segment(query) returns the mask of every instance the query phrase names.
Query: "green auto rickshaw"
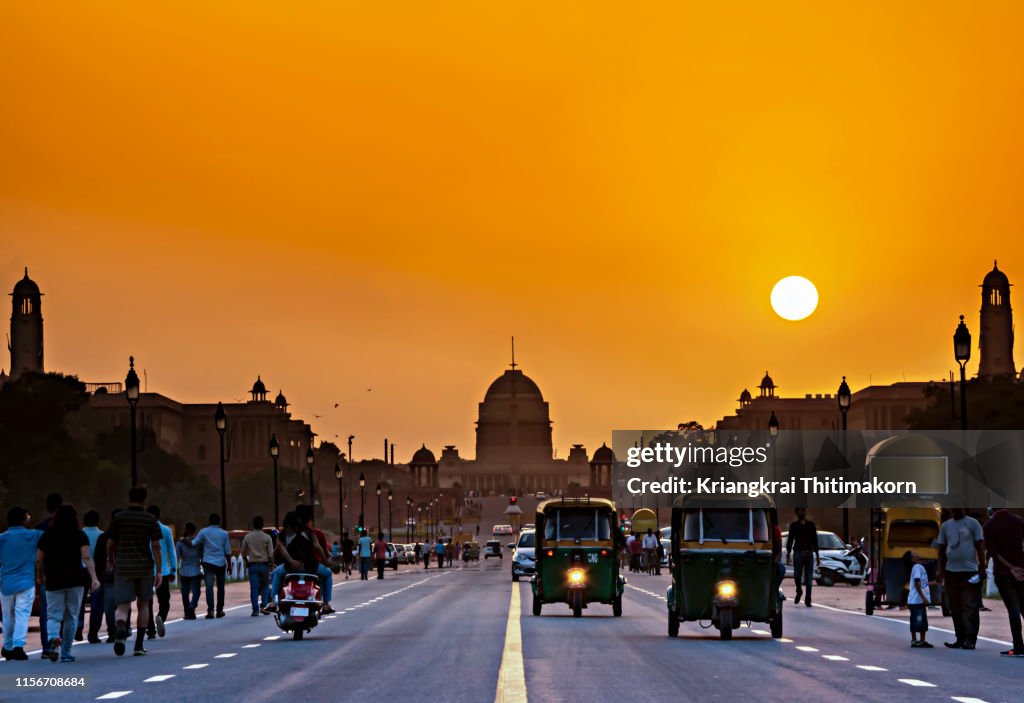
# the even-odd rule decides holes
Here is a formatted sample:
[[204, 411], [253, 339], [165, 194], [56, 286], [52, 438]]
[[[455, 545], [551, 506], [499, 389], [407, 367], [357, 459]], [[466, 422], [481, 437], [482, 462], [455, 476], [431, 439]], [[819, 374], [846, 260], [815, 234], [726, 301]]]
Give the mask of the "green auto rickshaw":
[[678, 637], [680, 621], [708, 621], [719, 630], [722, 641], [731, 639], [733, 630], [743, 621], [769, 622], [772, 638], [782, 637], [782, 599], [778, 567], [773, 555], [770, 519], [774, 504], [769, 495], [730, 497], [681, 496], [674, 501], [671, 528], [670, 567], [672, 581], [667, 592], [669, 637]]
[[618, 529], [616, 505], [610, 500], [585, 497], [548, 500], [540, 503], [537, 508], [535, 549], [536, 571], [531, 580], [533, 598], [532, 613], [538, 617], [545, 603], [567, 603], [575, 617], [581, 617], [582, 611], [592, 603], [610, 604], [615, 617], [621, 616], [625, 579], [619, 572], [618, 549], [625, 543]]

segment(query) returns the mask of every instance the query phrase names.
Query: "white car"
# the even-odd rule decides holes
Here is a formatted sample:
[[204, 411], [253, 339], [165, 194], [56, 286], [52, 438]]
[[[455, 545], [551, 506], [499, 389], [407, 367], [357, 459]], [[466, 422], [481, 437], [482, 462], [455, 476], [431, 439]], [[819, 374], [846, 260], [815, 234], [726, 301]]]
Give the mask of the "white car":
[[524, 530], [520, 535], [516, 544], [510, 546], [514, 549], [511, 572], [513, 582], [519, 581], [521, 576], [529, 576], [535, 573], [535, 530]]
[[406, 545], [402, 544], [395, 544], [394, 547], [396, 554], [396, 562], [399, 563], [405, 564], [409, 563], [409, 559], [406, 553]]
[[503, 559], [502, 546], [501, 542], [497, 540], [491, 540], [486, 542], [483, 551], [485, 560], [493, 556]]
[[[847, 550], [847, 546], [834, 532], [817, 531], [819, 554], [822, 559], [827, 556], [839, 556]], [[785, 550], [788, 537], [788, 532], [782, 532], [783, 559], [786, 569], [785, 578], [794, 578], [794, 569], [792, 561], [792, 555]], [[816, 564], [815, 564], [812, 578], [818, 581], [822, 577]]]

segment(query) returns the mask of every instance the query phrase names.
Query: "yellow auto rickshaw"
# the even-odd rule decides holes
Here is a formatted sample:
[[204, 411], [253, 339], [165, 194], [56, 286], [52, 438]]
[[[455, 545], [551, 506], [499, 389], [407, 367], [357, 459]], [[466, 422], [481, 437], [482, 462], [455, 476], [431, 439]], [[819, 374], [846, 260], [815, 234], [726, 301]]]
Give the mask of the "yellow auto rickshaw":
[[[865, 612], [870, 615], [876, 607], [883, 605], [903, 605], [905, 598], [905, 590], [909, 577], [902, 561], [903, 554], [909, 550], [921, 555], [930, 580], [934, 579], [938, 561], [938, 550], [934, 545], [941, 523], [941, 508], [937, 502], [908, 501], [884, 504], [873, 510], [870, 552], [871, 571], [865, 596]], [[942, 602], [940, 586], [933, 586], [931, 594], [931, 603]]]

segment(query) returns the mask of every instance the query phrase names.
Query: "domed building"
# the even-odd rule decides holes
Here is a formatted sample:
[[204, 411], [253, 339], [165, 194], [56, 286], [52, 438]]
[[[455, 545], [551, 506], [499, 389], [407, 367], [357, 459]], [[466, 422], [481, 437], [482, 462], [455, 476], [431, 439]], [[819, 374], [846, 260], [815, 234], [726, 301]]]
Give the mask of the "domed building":
[[38, 285], [30, 278], [26, 266], [23, 278], [16, 283], [11, 294], [12, 300], [12, 311], [8, 347], [10, 354], [10, 379], [16, 379], [24, 373], [40, 373], [44, 372], [43, 337], [43, 320], [41, 310], [41, 300], [42, 294]]

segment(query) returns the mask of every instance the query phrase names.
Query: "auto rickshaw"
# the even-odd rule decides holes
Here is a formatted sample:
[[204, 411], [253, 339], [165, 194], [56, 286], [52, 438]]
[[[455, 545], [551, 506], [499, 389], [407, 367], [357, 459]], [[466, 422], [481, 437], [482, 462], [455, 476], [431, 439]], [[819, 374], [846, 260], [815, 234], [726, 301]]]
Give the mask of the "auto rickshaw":
[[578, 498], [565, 497], [542, 502], [537, 506], [535, 555], [536, 571], [531, 580], [533, 616], [539, 616], [545, 603], [567, 603], [575, 617], [581, 617], [583, 609], [592, 603], [611, 604], [614, 617], [621, 616], [625, 577], [620, 575], [617, 551], [624, 541], [618, 529], [616, 505], [609, 500], [588, 497]]
[[[938, 560], [938, 550], [933, 544], [938, 535], [941, 519], [941, 508], [937, 502], [909, 501], [885, 504], [872, 510], [872, 524], [870, 548], [870, 572], [865, 599], [865, 612], [870, 615], [876, 607], [883, 605], [901, 605], [904, 601], [904, 591], [909, 578], [902, 561], [903, 554], [910, 549], [921, 556], [930, 580], [935, 578]], [[943, 603], [941, 587], [933, 586], [930, 594], [932, 603]]]
[[681, 621], [708, 621], [719, 630], [721, 640], [730, 640], [734, 629], [743, 621], [767, 622], [773, 638], [783, 637], [782, 597], [777, 578], [778, 572], [772, 549], [772, 536], [768, 518], [775, 505], [770, 496], [762, 494], [756, 497], [732, 497], [680, 496], [673, 503], [670, 545], [670, 568], [672, 580], [667, 592], [668, 620], [668, 636], [677, 638]]

